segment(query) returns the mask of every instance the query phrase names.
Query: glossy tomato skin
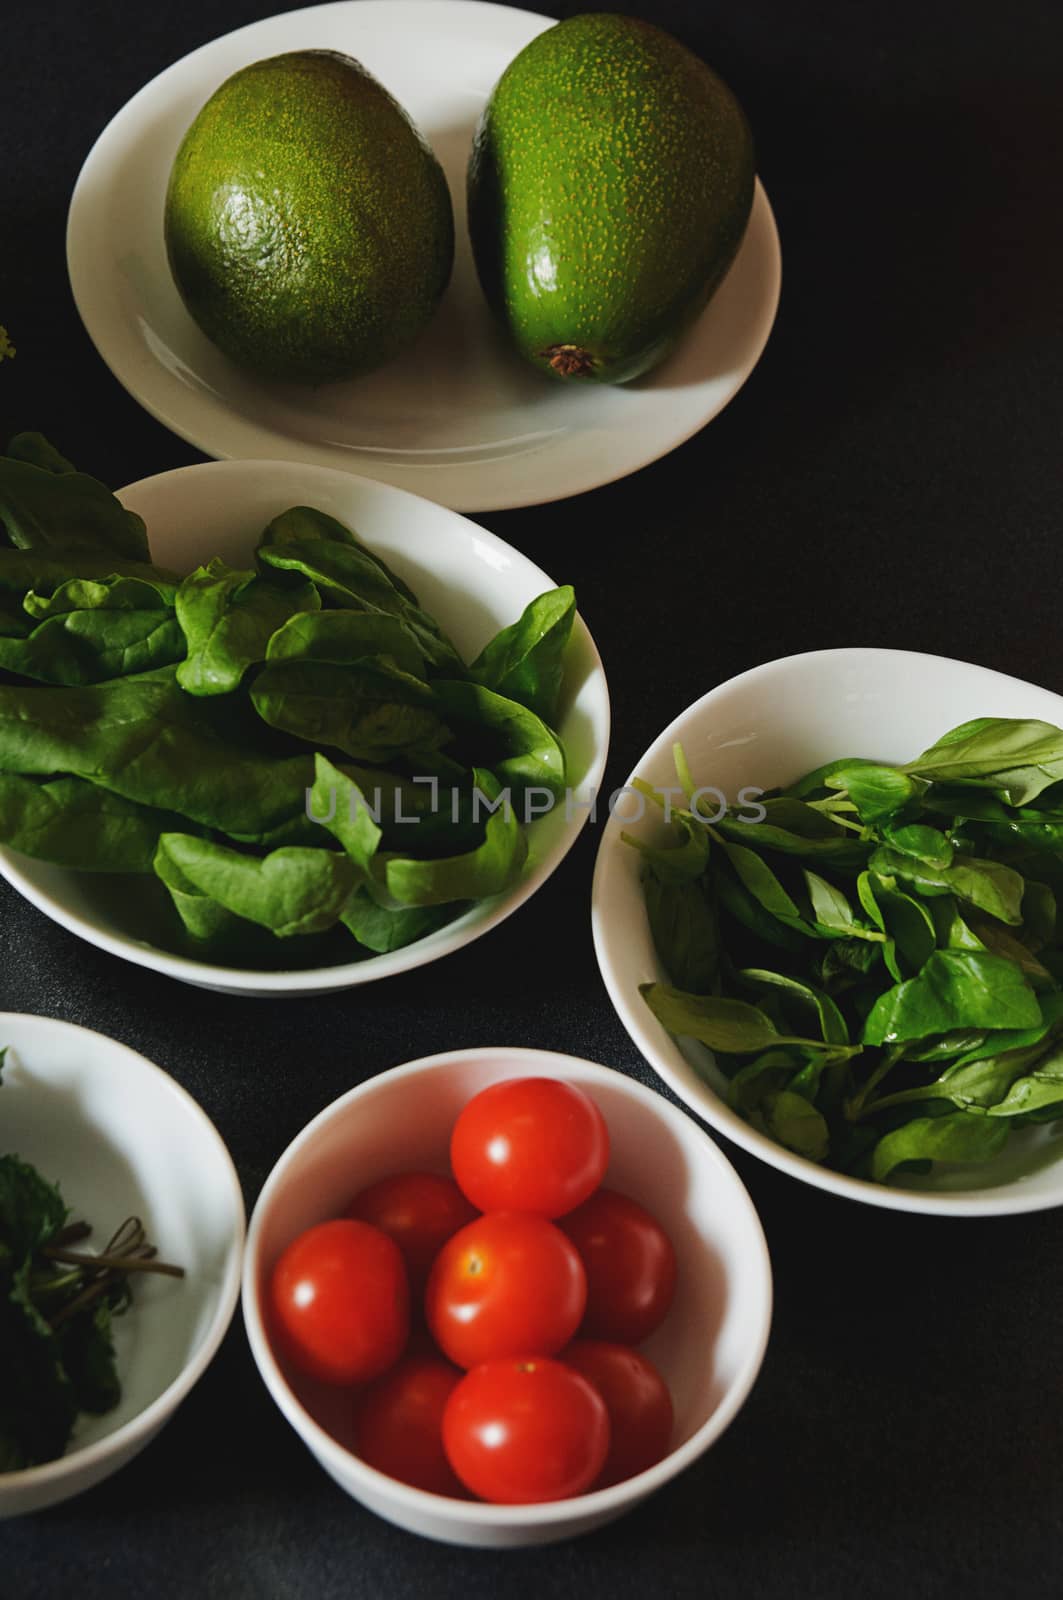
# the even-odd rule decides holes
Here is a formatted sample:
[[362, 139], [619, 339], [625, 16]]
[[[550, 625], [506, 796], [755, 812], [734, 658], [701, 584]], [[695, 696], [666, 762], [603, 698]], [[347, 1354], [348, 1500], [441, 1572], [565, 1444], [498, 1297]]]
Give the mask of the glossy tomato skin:
[[467, 1491], [449, 1464], [442, 1442], [442, 1418], [448, 1398], [462, 1377], [462, 1373], [437, 1355], [409, 1354], [362, 1393], [355, 1418], [355, 1448], [361, 1458], [376, 1469], [414, 1487], [447, 1496], [467, 1498]]
[[443, 1440], [451, 1465], [468, 1488], [485, 1500], [509, 1504], [552, 1501], [582, 1494], [595, 1482], [607, 1457], [610, 1435], [607, 1408], [597, 1391], [575, 1370], [550, 1359], [529, 1357], [487, 1362], [471, 1370], [451, 1393], [443, 1416]]
[[467, 1103], [458, 1118], [451, 1136], [451, 1164], [457, 1182], [470, 1201], [482, 1211], [520, 1210], [554, 1219], [574, 1209], [596, 1189], [605, 1173], [609, 1152], [608, 1132], [602, 1115], [591, 1098], [576, 1085], [549, 1078], [534, 1077], [508, 1080], [489, 1086]]
[[271, 1321], [280, 1349], [299, 1370], [322, 1381], [342, 1385], [372, 1380], [392, 1366], [403, 1352], [409, 1333], [409, 1295], [406, 1272], [400, 1251], [387, 1235], [363, 1222], [348, 1218], [318, 1224], [298, 1236], [281, 1255], [271, 1275], [268, 1297]]
[[610, 1449], [594, 1488], [617, 1484], [656, 1464], [669, 1453], [674, 1421], [671, 1397], [662, 1376], [645, 1355], [629, 1346], [604, 1341], [577, 1340], [563, 1350], [558, 1359], [584, 1376], [601, 1395], [610, 1419]]
[[588, 1287], [586, 1314], [580, 1330], [581, 1336], [637, 1345], [659, 1326], [673, 1301], [676, 1279], [676, 1259], [672, 1244], [656, 1220], [640, 1204], [612, 1190], [601, 1189], [559, 1224], [578, 1249], [586, 1270]]
[[438, 1254], [427, 1284], [425, 1309], [429, 1330], [442, 1352], [460, 1367], [469, 1368], [483, 1362], [522, 1354], [530, 1350], [550, 1356], [568, 1342], [580, 1324], [586, 1301], [586, 1278], [578, 1251], [559, 1229], [546, 1219], [526, 1213], [500, 1212], [480, 1217], [453, 1236]]
[[476, 1217], [476, 1211], [452, 1179], [425, 1172], [407, 1172], [384, 1178], [359, 1193], [349, 1207], [347, 1215], [371, 1224], [390, 1236], [398, 1246], [406, 1263], [412, 1295], [420, 1299], [434, 1258], [447, 1239]]

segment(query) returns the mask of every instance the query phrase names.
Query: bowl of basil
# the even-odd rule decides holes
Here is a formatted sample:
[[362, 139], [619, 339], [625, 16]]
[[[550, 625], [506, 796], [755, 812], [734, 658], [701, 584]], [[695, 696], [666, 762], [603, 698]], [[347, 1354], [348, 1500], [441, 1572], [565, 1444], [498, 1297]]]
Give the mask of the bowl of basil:
[[217, 462], [164, 473], [112, 494], [35, 435], [17, 435], [0, 464], [0, 874], [51, 918], [105, 950], [193, 984], [244, 995], [303, 995], [350, 987], [434, 960], [486, 933], [537, 890], [572, 846], [589, 812], [566, 798], [597, 789], [608, 749], [609, 701], [602, 665], [569, 586], [558, 587], [527, 557], [448, 509], [344, 472], [286, 462]]
[[956, 1215], [1022, 1212], [1063, 1204], [1063, 697], [970, 663], [903, 651], [851, 648], [813, 652], [763, 664], [715, 688], [678, 716], [639, 759], [601, 839], [593, 889], [594, 940], [602, 974], [616, 1011], [641, 1052], [688, 1107], [732, 1140], [778, 1169], [832, 1193], [894, 1209]]

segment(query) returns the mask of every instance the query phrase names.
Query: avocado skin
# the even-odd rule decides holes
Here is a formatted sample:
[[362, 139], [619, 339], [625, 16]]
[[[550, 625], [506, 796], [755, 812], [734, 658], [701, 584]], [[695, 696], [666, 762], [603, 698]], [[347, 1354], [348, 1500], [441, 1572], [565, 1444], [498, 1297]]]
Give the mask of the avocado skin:
[[165, 239], [170, 268], [183, 301], [202, 330], [232, 361], [260, 376], [310, 384], [364, 373], [396, 356], [428, 323], [449, 280], [454, 252], [453, 213], [444, 175], [431, 150], [400, 106], [357, 61], [334, 51], [300, 51], [257, 62], [231, 76], [203, 107], [183, 139], [171, 172], [165, 207]]
[[665, 357], [711, 297], [738, 250], [752, 209], [755, 175], [753, 141], [745, 116], [729, 88], [697, 57], [664, 31], [631, 18], [603, 13], [573, 17], [536, 37], [510, 64], [495, 87], [478, 124], [468, 175], [469, 228], [478, 274], [488, 302], [525, 358], [558, 378], [622, 383], [645, 373]]

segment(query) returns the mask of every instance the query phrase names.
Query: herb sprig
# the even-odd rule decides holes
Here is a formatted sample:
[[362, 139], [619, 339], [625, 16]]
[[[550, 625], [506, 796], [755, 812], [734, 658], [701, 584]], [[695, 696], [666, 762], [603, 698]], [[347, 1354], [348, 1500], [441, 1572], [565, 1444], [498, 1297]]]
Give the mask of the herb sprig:
[[0, 1157], [0, 1416], [0, 1471], [13, 1471], [56, 1459], [66, 1451], [79, 1413], [102, 1414], [114, 1408], [122, 1397], [112, 1334], [112, 1319], [131, 1305], [131, 1275], [145, 1271], [184, 1277], [184, 1268], [159, 1260], [139, 1218], [130, 1217], [116, 1230], [99, 1254], [77, 1248], [93, 1231], [86, 1221], [71, 1221], [60, 1191], [33, 1167], [11, 1154]]

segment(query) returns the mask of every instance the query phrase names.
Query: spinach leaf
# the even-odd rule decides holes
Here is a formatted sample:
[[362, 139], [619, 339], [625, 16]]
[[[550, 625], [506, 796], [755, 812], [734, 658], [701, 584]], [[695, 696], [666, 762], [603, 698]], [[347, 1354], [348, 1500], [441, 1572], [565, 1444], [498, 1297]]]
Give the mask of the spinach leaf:
[[217, 558], [185, 578], [177, 591], [175, 603], [177, 620], [187, 641], [187, 657], [178, 669], [177, 680], [183, 690], [192, 695], [229, 694], [238, 687], [248, 667], [265, 659], [270, 638], [295, 613], [318, 610], [321, 601], [314, 586], [309, 583], [283, 589], [248, 571], [233, 570]]
[[484, 648], [469, 668], [470, 677], [488, 689], [525, 706], [549, 725], [556, 717], [562, 681], [565, 653], [575, 618], [575, 595], [571, 586], [562, 586], [540, 595], [527, 606], [518, 621], [500, 631]]
[[50, 594], [39, 594], [32, 590], [25, 595], [23, 603], [26, 613], [39, 620], [67, 613], [100, 610], [127, 610], [132, 611], [173, 610], [178, 585], [163, 579], [150, 579], [113, 573], [103, 578], [76, 577], [59, 584]]
[[90, 871], [150, 873], [160, 834], [188, 825], [175, 813], [131, 801], [81, 778], [69, 777], [41, 781], [0, 772], [0, 841], [8, 847], [70, 869]]
[[184, 694], [176, 684], [173, 667], [81, 688], [0, 686], [0, 771], [31, 776], [64, 773], [82, 777], [136, 802], [163, 806], [197, 822], [228, 832], [251, 834], [282, 824], [303, 809], [305, 790], [314, 779], [311, 756], [286, 756], [254, 739], [256, 721], [220, 700], [202, 700]]
[[11, 438], [4, 453], [10, 458], [27, 463], [53, 473], [74, 473], [77, 469], [39, 431], [23, 431]]
[[454, 856], [424, 860], [406, 856], [377, 857], [379, 881], [391, 900], [401, 905], [422, 907], [482, 898], [503, 892], [519, 879], [527, 854], [527, 841], [513, 808], [494, 774], [484, 769], [474, 769], [475, 783], [489, 803], [499, 805], [487, 815], [482, 843], [471, 850]]
[[58, 553], [42, 553], [36, 550], [13, 549], [0, 546], [0, 592], [17, 595], [20, 599], [32, 591], [40, 600], [73, 579], [104, 581], [120, 576], [135, 578], [148, 584], [175, 585], [179, 581], [175, 574], [148, 562], [122, 559], [106, 552], [96, 553], [80, 550]]
[[373, 862], [382, 838], [382, 831], [374, 821], [365, 795], [356, 782], [319, 752], [315, 757], [315, 783], [308, 795], [308, 803], [314, 818], [332, 833], [367, 880], [371, 877]]
[[343, 665], [311, 660], [280, 660], [267, 662], [250, 690], [251, 701], [262, 720], [274, 728], [314, 744], [328, 746], [367, 762], [386, 762], [439, 746], [452, 737], [431, 689], [424, 682], [379, 658]]
[[6, 455], [0, 458], [0, 519], [11, 545], [17, 549], [52, 554], [63, 551], [147, 561], [149, 554], [144, 523], [136, 514], [126, 510], [101, 482], [77, 471], [57, 471]]
[[265, 658], [270, 662], [297, 659], [323, 661], [342, 665], [382, 656], [404, 673], [420, 678], [424, 676], [425, 658], [413, 633], [400, 618], [384, 613], [341, 610], [316, 611], [309, 608], [290, 617], [269, 639]]
[[558, 737], [536, 713], [514, 700], [474, 682], [437, 678], [431, 683], [436, 702], [456, 733], [476, 749], [478, 760], [489, 759], [492, 771], [519, 796], [538, 787], [557, 797], [563, 796], [566, 777], [565, 753]]
[[162, 835], [156, 859], [163, 867], [160, 878], [171, 864], [199, 895], [205, 896], [232, 914], [270, 929], [278, 938], [317, 933], [334, 925], [359, 878], [354, 864], [347, 855], [326, 849], [279, 848], [260, 860], [207, 840], [180, 833]]
[[382, 558], [359, 540], [352, 530], [338, 520], [316, 508], [297, 506], [282, 513], [267, 525], [262, 538], [263, 546], [298, 545], [308, 540], [326, 541], [350, 546], [379, 569], [391, 587], [414, 606], [418, 604], [416, 595]]
[[365, 889], [358, 889], [347, 903], [340, 919], [358, 942], [375, 953], [387, 953], [402, 948], [436, 931], [456, 918], [469, 907], [467, 902], [454, 902], [433, 906], [393, 906], [382, 904]]
[[259, 547], [257, 561], [269, 570], [302, 574], [317, 587], [326, 606], [381, 612], [397, 616], [408, 625], [432, 670], [452, 675], [464, 673], [464, 666], [454, 646], [444, 635], [438, 623], [416, 604], [405, 585], [400, 588], [383, 564], [360, 545], [331, 539], [288, 540]]
[[0, 637], [0, 669], [45, 683], [74, 686], [98, 683], [127, 674], [146, 672], [181, 661], [186, 643], [174, 615], [162, 609], [100, 609], [66, 611], [45, 618], [26, 637], [19, 639]]

